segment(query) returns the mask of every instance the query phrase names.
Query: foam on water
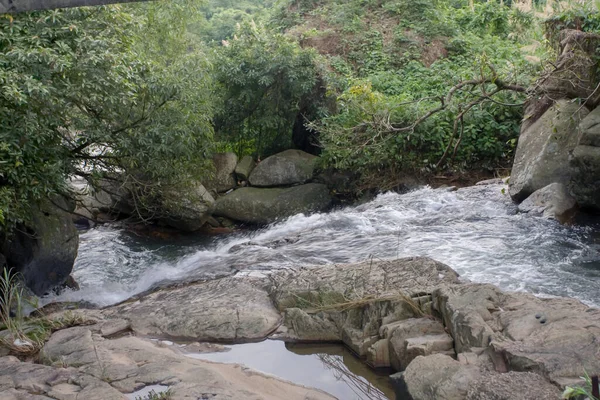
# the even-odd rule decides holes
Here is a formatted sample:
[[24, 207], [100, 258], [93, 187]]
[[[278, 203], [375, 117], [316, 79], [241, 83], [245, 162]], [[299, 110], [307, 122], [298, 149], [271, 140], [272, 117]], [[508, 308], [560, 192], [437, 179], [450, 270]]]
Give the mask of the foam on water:
[[85, 300], [104, 305], [115, 303], [147, 289], [159, 282], [209, 278], [228, 275], [241, 270], [269, 270], [307, 265], [356, 262], [371, 258], [384, 259], [412, 256], [428, 256], [452, 266], [465, 279], [496, 284], [504, 289], [526, 291], [545, 296], [572, 296], [592, 305], [600, 306], [600, 241], [593, 234], [599, 229], [589, 226], [567, 227], [556, 222], [517, 213], [516, 207], [502, 191], [503, 185], [489, 185], [456, 190], [423, 188], [406, 194], [386, 193], [367, 203], [323, 214], [299, 215], [257, 231], [237, 234], [219, 239], [198, 238], [167, 244], [137, 237], [104, 226], [83, 234], [74, 274], [82, 289], [61, 295], [60, 300]]

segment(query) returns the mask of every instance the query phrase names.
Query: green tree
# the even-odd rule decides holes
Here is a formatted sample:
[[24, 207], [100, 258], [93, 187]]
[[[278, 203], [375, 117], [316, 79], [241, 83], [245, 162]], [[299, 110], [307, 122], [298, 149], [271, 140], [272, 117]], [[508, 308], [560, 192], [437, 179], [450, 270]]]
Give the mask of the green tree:
[[238, 153], [254, 153], [259, 156], [266, 155], [291, 147], [292, 127], [297, 116], [309, 100], [309, 96], [315, 88], [317, 77], [315, 62], [316, 53], [312, 50], [305, 50], [292, 40], [284, 35], [270, 32], [262, 26], [251, 22], [242, 25], [237, 33], [237, 37], [216, 50], [216, 78], [219, 83], [218, 89], [221, 93], [222, 102], [215, 118], [215, 128], [218, 141], [227, 143]]
[[196, 52], [187, 54], [169, 63], [163, 60], [149, 60], [155, 49], [139, 45], [149, 39], [148, 19], [118, 6], [91, 8], [81, 8], [5, 16], [0, 21], [0, 215], [7, 230], [16, 223], [26, 220], [30, 208], [39, 201], [61, 194], [69, 195], [67, 177], [82, 176], [95, 186], [102, 177], [120, 175], [141, 198], [155, 199], [165, 187], [184, 185], [205, 173], [212, 142], [211, 109], [204, 57]]

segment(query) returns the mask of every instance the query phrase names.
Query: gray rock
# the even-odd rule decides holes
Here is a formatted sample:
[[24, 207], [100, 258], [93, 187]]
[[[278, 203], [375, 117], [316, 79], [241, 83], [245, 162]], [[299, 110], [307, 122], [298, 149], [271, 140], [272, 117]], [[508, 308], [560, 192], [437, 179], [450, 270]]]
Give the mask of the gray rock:
[[566, 186], [560, 183], [554, 183], [536, 191], [518, 206], [518, 210], [523, 213], [536, 214], [541, 215], [545, 218], [554, 219], [561, 221], [566, 221], [574, 212], [577, 206], [575, 199], [569, 193]]
[[7, 265], [20, 273], [27, 287], [37, 295], [42, 295], [54, 288], [62, 285], [70, 276], [78, 250], [79, 239], [78, 232], [71, 219], [71, 215], [63, 210], [68, 209], [66, 201], [56, 198], [56, 203], [60, 205], [61, 209], [49, 204], [43, 205], [31, 214], [31, 221], [15, 230], [2, 247], [1, 252], [6, 259]]
[[162, 208], [168, 217], [164, 218], [164, 222], [171, 227], [184, 231], [191, 232], [199, 230], [207, 221], [211, 216], [214, 210], [215, 204], [215, 200], [205, 187], [201, 184], [197, 184], [186, 191], [167, 191], [162, 194]]
[[234, 173], [238, 162], [238, 158], [236, 154], [231, 152], [226, 153], [213, 154], [213, 162], [215, 169], [215, 176], [204, 184], [209, 190], [213, 190], [219, 193], [223, 193], [233, 189], [236, 185], [236, 181]]
[[397, 377], [397, 398], [416, 400], [464, 400], [467, 396], [469, 389], [480, 377], [481, 373], [478, 367], [469, 365], [464, 365], [448, 356], [440, 354], [436, 354], [425, 357], [420, 356], [413, 360], [401, 376]]
[[242, 181], [247, 181], [249, 178], [251, 173], [255, 167], [256, 164], [254, 160], [251, 156], [244, 156], [238, 163], [235, 169], [235, 173], [238, 179]]
[[313, 178], [315, 166], [318, 157], [298, 150], [288, 150], [269, 157], [258, 164], [250, 175], [249, 179], [251, 186], [264, 187], [269, 187], [291, 185], [304, 183]]
[[290, 188], [242, 188], [218, 199], [216, 205], [215, 214], [235, 220], [248, 223], [264, 224], [271, 223], [284, 218], [301, 213], [320, 211], [329, 206], [331, 199], [327, 186], [320, 184], [307, 184]]
[[581, 207], [597, 212], [600, 211], [600, 107], [596, 107], [581, 123], [580, 128], [582, 135], [578, 145], [574, 150], [570, 162], [573, 178], [570, 184], [570, 189]]
[[508, 183], [509, 179], [508, 177], [506, 178], [497, 178], [489, 179], [477, 182], [476, 185], [477, 186], [495, 185], [504, 184]]
[[532, 193], [553, 183], [561, 183], [567, 186], [571, 179], [572, 173], [569, 167], [569, 155], [575, 148], [579, 140], [578, 124], [589, 112], [579, 104], [564, 100], [560, 100], [543, 114], [540, 118], [521, 132], [514, 161], [509, 187], [509, 193], [515, 201], [520, 202], [529, 197]]
[[[426, 258], [407, 258], [396, 260], [345, 265], [323, 266], [292, 271], [282, 271], [271, 275], [272, 286], [269, 291], [278, 308], [284, 312], [286, 332], [277, 336], [284, 340], [305, 341], [323, 340], [332, 341], [341, 341], [360, 356], [366, 357], [372, 365], [389, 366], [390, 353], [386, 348], [394, 330], [400, 326], [401, 321], [421, 315], [420, 300], [426, 302], [431, 299], [421, 294], [429, 292], [439, 285], [458, 283], [458, 275], [445, 265]], [[410, 354], [417, 354], [421, 351], [438, 351], [442, 341], [439, 337], [432, 337], [420, 343], [410, 343]], [[436, 325], [428, 333], [443, 334], [445, 329], [438, 322], [426, 319], [423, 326]], [[423, 330], [415, 329], [417, 337], [426, 334]]]
[[[522, 293], [504, 293], [492, 285], [468, 284], [437, 289], [433, 292], [434, 307], [441, 315], [455, 342], [455, 348], [458, 353], [467, 352], [482, 348], [489, 348], [503, 357], [494, 361], [497, 369], [537, 372], [547, 377], [555, 384], [562, 385], [575, 382], [584, 370], [592, 375], [600, 373], [600, 347], [594, 344], [600, 342], [600, 310], [590, 308], [575, 300], [560, 298], [545, 299]], [[542, 314], [546, 322], [542, 324], [536, 315]]]
[[105, 310], [106, 315], [112, 318], [118, 318], [130, 321], [132, 329], [139, 334], [191, 339], [199, 341], [236, 341], [240, 342], [264, 339], [281, 324], [281, 315], [274, 307], [267, 292], [247, 279], [235, 278], [224, 278], [222, 279], [201, 284], [195, 284], [175, 289], [161, 290], [142, 297], [138, 301], [130, 302]]
[[467, 400], [529, 400], [533, 398], [541, 400], [555, 400], [561, 398], [561, 391], [554, 385], [549, 382], [541, 376], [537, 374], [525, 372], [514, 372], [510, 372], [501, 374], [495, 373], [486, 373], [475, 383], [470, 388], [467, 395]]
[[[216, 364], [188, 357], [179, 351], [177, 346], [170, 346], [133, 336], [129, 336], [108, 340], [95, 333], [99, 328], [95, 326], [72, 328], [54, 333], [44, 348], [44, 355], [53, 354], [53, 359], [46, 358], [45, 362], [52, 365], [41, 365], [20, 361], [12, 357], [0, 357], [0, 391], [4, 400], [7, 392], [16, 399], [50, 399], [124, 400], [135, 396], [124, 396], [147, 386], [157, 384], [170, 387], [173, 400], [208, 398], [218, 400], [238, 399], [261, 400], [276, 400], [282, 398], [293, 400], [332, 400], [333, 397], [321, 391], [285, 382], [238, 365]], [[28, 393], [36, 393], [40, 397], [33, 397]], [[71, 342], [74, 348], [68, 347]]]
[[399, 322], [393, 329], [389, 338], [390, 364], [396, 370], [401, 371], [407, 368], [411, 361], [418, 356], [425, 356], [436, 353], [449, 353], [453, 354], [453, 341], [452, 337], [445, 333], [444, 326], [439, 322], [435, 320], [427, 318], [414, 318]]
[[[309, 304], [315, 304], [319, 302], [326, 302], [335, 303], [336, 299], [344, 301], [358, 300], [369, 296], [383, 298], [387, 296], [391, 298], [399, 298], [400, 293], [409, 298], [423, 292], [430, 292], [441, 285], [455, 284], [459, 282], [457, 273], [446, 265], [426, 257], [412, 257], [395, 260], [366, 262], [354, 264], [340, 264], [298, 269], [294, 271], [279, 271], [271, 275], [273, 285], [271, 292], [276, 305], [281, 310], [296, 307], [300, 298], [306, 298]], [[397, 320], [395, 315], [391, 320], [381, 320], [384, 324]]]

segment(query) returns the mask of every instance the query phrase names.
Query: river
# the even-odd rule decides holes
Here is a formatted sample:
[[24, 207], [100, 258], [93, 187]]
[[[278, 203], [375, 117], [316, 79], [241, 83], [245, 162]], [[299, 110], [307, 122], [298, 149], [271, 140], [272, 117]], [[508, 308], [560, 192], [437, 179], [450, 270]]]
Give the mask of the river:
[[409, 256], [428, 256], [452, 266], [465, 280], [491, 283], [507, 290], [530, 292], [542, 296], [568, 296], [577, 298], [589, 305], [600, 306], [600, 240], [597, 225], [564, 226], [554, 221], [518, 213], [502, 185], [465, 187], [458, 190], [423, 188], [405, 194], [385, 193], [366, 203], [321, 214], [298, 215], [260, 230], [250, 231], [214, 238], [193, 235], [167, 241], [140, 237], [131, 233], [105, 226], [81, 234], [79, 254], [74, 270], [74, 276], [81, 286], [81, 291], [63, 293], [58, 300], [84, 300], [100, 305], [113, 304], [156, 285], [170, 282], [220, 277], [241, 271], [264, 271], [308, 265], [357, 262], [372, 259], [390, 259]]

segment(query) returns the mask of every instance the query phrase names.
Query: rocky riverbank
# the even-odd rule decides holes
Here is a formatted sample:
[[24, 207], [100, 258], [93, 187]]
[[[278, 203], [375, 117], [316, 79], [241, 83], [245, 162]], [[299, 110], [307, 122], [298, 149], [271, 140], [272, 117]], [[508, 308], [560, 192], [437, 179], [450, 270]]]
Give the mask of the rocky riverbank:
[[562, 298], [539, 298], [525, 293], [505, 293], [491, 285], [462, 282], [450, 267], [426, 258], [409, 258], [397, 260], [301, 269], [262, 275], [244, 274], [212, 281], [163, 288], [102, 310], [76, 310], [93, 324], [55, 332], [40, 353], [42, 365], [19, 361], [10, 357], [2, 358], [0, 389], [16, 394], [35, 393], [56, 399], [73, 398], [79, 393], [91, 393], [88, 398], [120, 398], [146, 385], [157, 384], [169, 386], [175, 399], [192, 395], [196, 398], [242, 398], [279, 398], [328, 398], [326, 394], [302, 388], [235, 367], [210, 364], [188, 359], [170, 349], [158, 346], [145, 338], [237, 343], [272, 338], [296, 342], [342, 342], [372, 366], [390, 366], [399, 372], [392, 379], [403, 399], [556, 399], [565, 385], [577, 383], [583, 372], [598, 374], [600, 369], [600, 311], [574, 300]]

